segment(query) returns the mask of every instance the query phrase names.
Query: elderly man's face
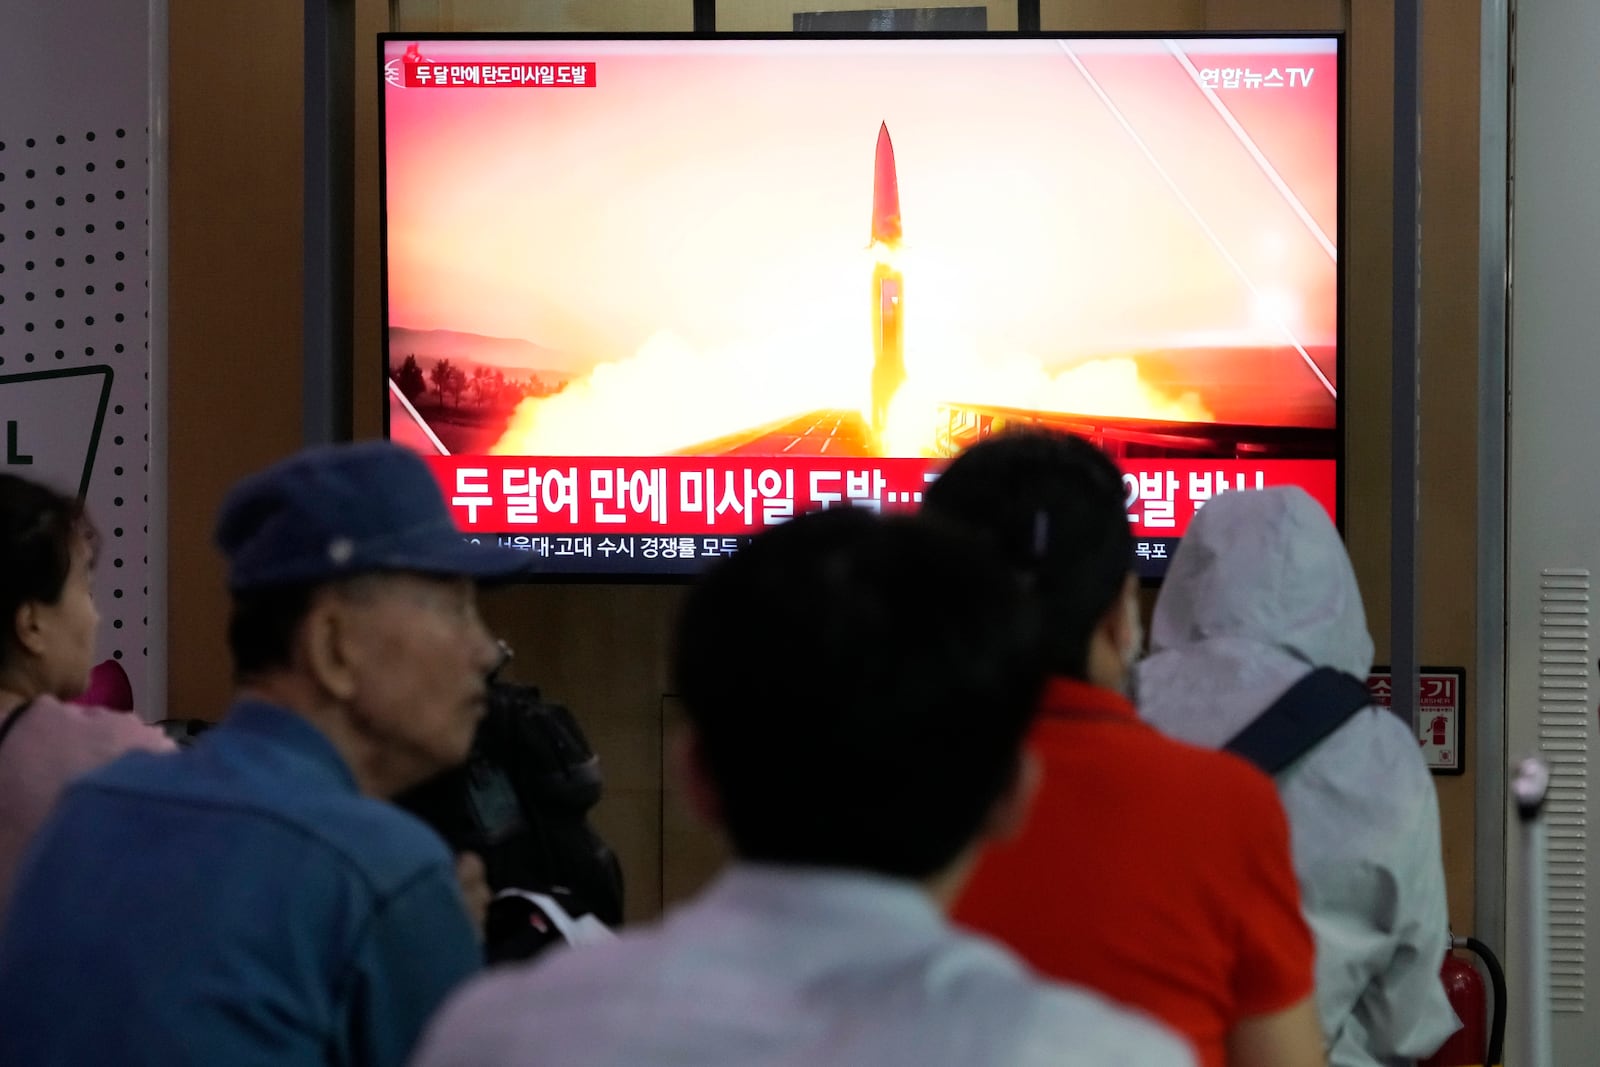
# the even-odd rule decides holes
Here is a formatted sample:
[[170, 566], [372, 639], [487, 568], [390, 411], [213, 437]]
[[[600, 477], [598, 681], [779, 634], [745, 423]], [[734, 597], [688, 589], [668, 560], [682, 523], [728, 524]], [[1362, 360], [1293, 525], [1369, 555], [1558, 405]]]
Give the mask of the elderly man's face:
[[354, 687], [352, 709], [364, 729], [391, 752], [395, 760], [414, 763], [420, 779], [462, 763], [468, 754], [477, 724], [485, 709], [488, 673], [499, 660], [500, 651], [478, 614], [475, 588], [470, 581], [401, 574], [359, 578], [346, 592], [347, 639]]

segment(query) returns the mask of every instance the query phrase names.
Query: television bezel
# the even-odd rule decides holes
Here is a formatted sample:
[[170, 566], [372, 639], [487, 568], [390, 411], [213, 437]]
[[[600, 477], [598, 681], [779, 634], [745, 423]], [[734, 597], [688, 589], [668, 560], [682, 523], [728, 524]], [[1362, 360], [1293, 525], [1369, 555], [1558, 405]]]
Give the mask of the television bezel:
[[[391, 43], [466, 42], [561, 42], [612, 41], [627, 42], [812, 41], [943, 40], [947, 41], [1120, 40], [1226, 41], [1321, 40], [1333, 42], [1337, 75], [1336, 104], [1336, 208], [1335, 425], [1335, 525], [1342, 539], [1346, 536], [1346, 473], [1347, 273], [1346, 269], [1348, 194], [1348, 31], [1059, 31], [1045, 31], [807, 32], [587, 32], [473, 31], [383, 32], [376, 35], [378, 108], [377, 113], [380, 323], [379, 345], [383, 439], [390, 439], [389, 397], [389, 307], [386, 85], [386, 50]], [[528, 570], [518, 584], [682, 585], [693, 582], [705, 567], [689, 572], [573, 572]], [[1160, 587], [1166, 570], [1158, 575], [1139, 575], [1140, 585], [1147, 590]]]

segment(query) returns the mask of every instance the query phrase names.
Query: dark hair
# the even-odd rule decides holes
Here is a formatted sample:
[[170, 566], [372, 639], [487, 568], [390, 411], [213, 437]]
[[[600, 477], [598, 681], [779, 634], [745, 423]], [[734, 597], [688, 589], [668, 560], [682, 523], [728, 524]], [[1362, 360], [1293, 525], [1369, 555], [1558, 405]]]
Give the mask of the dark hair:
[[16, 611], [30, 602], [53, 604], [60, 599], [71, 568], [74, 546], [81, 541], [94, 542], [96, 533], [79, 499], [14, 474], [0, 474], [0, 612], [4, 612], [4, 641], [0, 645], [0, 662], [9, 657], [14, 647]]
[[234, 684], [243, 684], [265, 672], [290, 667], [296, 632], [307, 617], [318, 591], [328, 590], [342, 597], [358, 599], [370, 596], [388, 575], [405, 572], [369, 571], [331, 579], [233, 591], [227, 636], [234, 669]]
[[243, 683], [265, 672], [290, 666], [295, 633], [308, 614], [317, 584], [295, 584], [234, 593], [227, 634], [236, 683]]
[[754, 861], [853, 868], [921, 880], [947, 867], [976, 837], [999, 796], [1016, 779], [1020, 749], [1042, 685], [1036, 626], [1014, 577], [974, 539], [925, 519], [883, 518], [850, 508], [805, 515], [758, 536], [751, 545], [710, 572], [690, 593], [677, 629], [675, 673], [706, 775], [712, 780], [735, 852]]
[[1134, 564], [1134, 543], [1128, 524], [1121, 472], [1104, 453], [1083, 438], [1055, 432], [1027, 430], [1006, 433], [981, 442], [957, 457], [926, 493], [924, 508], [981, 534], [1027, 581], [1039, 602], [1047, 664], [1054, 673], [1081, 680], [1086, 676], [1088, 648], [1094, 629], [1112, 608]]

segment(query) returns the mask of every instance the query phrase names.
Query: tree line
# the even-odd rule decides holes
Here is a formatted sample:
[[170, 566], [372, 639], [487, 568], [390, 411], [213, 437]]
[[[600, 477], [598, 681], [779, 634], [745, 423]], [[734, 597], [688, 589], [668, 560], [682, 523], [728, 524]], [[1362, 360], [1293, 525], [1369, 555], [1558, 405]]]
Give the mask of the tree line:
[[501, 370], [479, 365], [474, 366], [470, 373], [447, 358], [438, 359], [425, 373], [414, 354], [409, 354], [399, 366], [390, 365], [389, 372], [403, 394], [414, 404], [420, 403], [431, 390], [440, 405], [460, 408], [464, 398], [479, 408], [513, 407], [523, 398], [549, 395], [560, 390], [563, 384], [552, 387], [535, 374], [519, 379], [508, 378]]

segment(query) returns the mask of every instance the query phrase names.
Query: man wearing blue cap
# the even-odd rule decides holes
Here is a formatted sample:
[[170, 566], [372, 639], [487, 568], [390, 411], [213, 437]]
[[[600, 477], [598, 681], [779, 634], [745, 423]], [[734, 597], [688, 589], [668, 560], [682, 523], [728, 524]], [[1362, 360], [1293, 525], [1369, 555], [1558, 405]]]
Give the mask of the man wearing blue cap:
[[368, 443], [309, 450], [240, 483], [223, 503], [215, 535], [228, 563], [233, 609], [228, 633], [239, 691], [224, 723], [181, 754], [127, 758], [74, 784], [31, 847], [0, 943], [0, 1064], [400, 1065], [441, 998], [478, 966], [479, 953], [446, 847], [429, 829], [385, 800], [466, 758], [499, 652], [476, 611], [475, 582], [507, 576], [524, 564], [521, 554], [468, 544], [458, 535], [438, 488], [420, 459], [390, 444]]

